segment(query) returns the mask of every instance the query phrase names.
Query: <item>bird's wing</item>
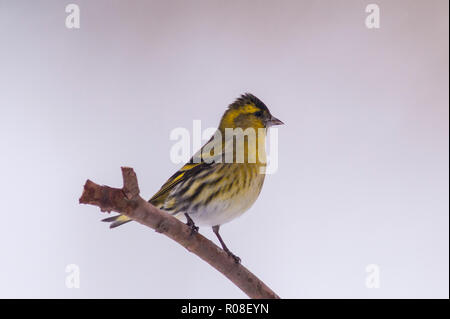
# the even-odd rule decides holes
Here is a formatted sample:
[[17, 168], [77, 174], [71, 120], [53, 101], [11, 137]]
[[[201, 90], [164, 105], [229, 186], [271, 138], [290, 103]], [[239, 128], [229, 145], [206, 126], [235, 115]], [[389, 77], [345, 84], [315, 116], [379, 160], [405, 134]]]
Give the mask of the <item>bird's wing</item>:
[[181, 182], [185, 181], [187, 179], [203, 168], [204, 166], [209, 164], [203, 163], [187, 163], [178, 171], [174, 174], [162, 185], [160, 189], [157, 193], [153, 195], [149, 202], [156, 206], [162, 206], [167, 196], [173, 188]]
[[[210, 153], [207, 155], [204, 151], [205, 148], [210, 148], [214, 149], [214, 147], [218, 142], [212, 137], [183, 167], [174, 174], [162, 185], [160, 189], [149, 201], [151, 203], [156, 206], [162, 206], [167, 196], [170, 192], [175, 186], [214, 164], [214, 157], [223, 155], [218, 154], [213, 157]], [[217, 153], [221, 153], [221, 150], [217, 152], [219, 148], [217, 146], [216, 151]]]
[[217, 165], [225, 159], [225, 152], [232, 152], [233, 148], [226, 147], [227, 144], [234, 141], [225, 141], [220, 138], [215, 138], [214, 134], [209, 141], [205, 143], [199, 151], [195, 153], [188, 163], [187, 163], [164, 183], [160, 189], [149, 201], [153, 205], [161, 207], [173, 188], [180, 183], [196, 175], [200, 172], [210, 168], [215, 165]]

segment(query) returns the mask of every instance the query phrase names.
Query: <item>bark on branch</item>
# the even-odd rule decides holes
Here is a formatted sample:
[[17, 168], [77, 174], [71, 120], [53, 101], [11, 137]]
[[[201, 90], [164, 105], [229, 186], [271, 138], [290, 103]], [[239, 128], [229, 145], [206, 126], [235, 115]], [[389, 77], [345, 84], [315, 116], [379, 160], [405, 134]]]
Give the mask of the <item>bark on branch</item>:
[[273, 291], [258, 278], [242, 265], [237, 263], [224, 251], [212, 242], [199, 233], [191, 235], [191, 229], [186, 225], [171, 215], [155, 207], [141, 197], [135, 172], [132, 168], [122, 167], [123, 181], [124, 185], [122, 189], [114, 188], [99, 185], [89, 180], [86, 181], [83, 193], [79, 200], [79, 203], [98, 206], [102, 212], [109, 212], [114, 211], [123, 214], [144, 225], [156, 230], [172, 239], [211, 265], [225, 276], [251, 298], [279, 298]]

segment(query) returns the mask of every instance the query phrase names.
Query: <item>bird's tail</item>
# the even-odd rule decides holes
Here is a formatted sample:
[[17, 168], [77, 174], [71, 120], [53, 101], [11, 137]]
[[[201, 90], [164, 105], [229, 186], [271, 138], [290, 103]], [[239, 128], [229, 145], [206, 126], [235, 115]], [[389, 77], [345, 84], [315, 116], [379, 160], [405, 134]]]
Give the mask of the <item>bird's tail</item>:
[[102, 221], [105, 222], [111, 222], [110, 227], [110, 228], [114, 228], [126, 223], [132, 221], [132, 219], [124, 215], [117, 215], [115, 216], [103, 219]]

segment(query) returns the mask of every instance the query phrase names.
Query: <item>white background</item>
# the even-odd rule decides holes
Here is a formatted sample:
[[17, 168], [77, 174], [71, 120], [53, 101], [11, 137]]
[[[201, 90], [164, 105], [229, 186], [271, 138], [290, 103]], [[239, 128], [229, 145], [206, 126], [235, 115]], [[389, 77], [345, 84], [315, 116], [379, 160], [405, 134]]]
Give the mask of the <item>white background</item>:
[[[216, 271], [176, 243], [135, 222], [113, 230], [99, 220], [105, 217], [97, 208], [77, 204], [87, 177], [101, 184], [121, 186], [120, 165], [135, 167], [143, 196], [149, 198], [179, 166], [170, 161], [170, 131], [178, 126], [191, 129], [193, 119], [201, 119], [204, 128], [217, 125], [227, 105], [246, 90], [261, 98], [286, 125], [279, 129], [279, 168], [276, 174], [268, 176], [259, 200], [244, 216], [222, 227], [222, 236], [244, 264], [281, 296], [292, 298], [448, 298], [449, 266], [449, 214], [448, 1], [376, 1], [381, 10], [381, 29], [367, 29], [364, 24], [367, 1], [75, 1], [81, 8], [81, 29], [65, 28], [65, 1], [0, 1], [0, 144], [1, 150], [0, 297], [35, 297], [238, 298], [246, 296]], [[80, 266], [80, 289], [66, 289], [65, 265], [74, 263]], [[380, 289], [368, 289], [365, 285], [367, 264], [380, 266]], [[215, 240], [211, 230], [202, 228], [200, 232]]]

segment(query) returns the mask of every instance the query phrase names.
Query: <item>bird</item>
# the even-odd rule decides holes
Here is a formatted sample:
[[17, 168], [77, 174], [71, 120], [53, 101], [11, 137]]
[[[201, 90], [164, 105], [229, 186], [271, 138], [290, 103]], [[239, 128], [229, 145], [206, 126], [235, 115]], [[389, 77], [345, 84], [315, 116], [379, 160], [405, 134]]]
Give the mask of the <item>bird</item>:
[[[249, 93], [244, 93], [228, 106], [222, 117], [215, 133], [188, 162], [169, 178], [149, 200], [151, 204], [173, 215], [183, 221], [191, 228], [192, 234], [198, 232], [199, 226], [211, 226], [223, 249], [236, 263], [240, 263], [241, 259], [230, 251], [220, 235], [219, 230], [222, 225], [240, 216], [251, 207], [259, 196], [264, 183], [267, 158], [265, 146], [268, 127], [285, 124], [272, 115], [266, 105], [257, 97]], [[114, 228], [133, 220], [124, 215], [118, 215], [101, 220], [110, 223], [110, 228]], [[235, 131], [249, 134], [230, 134]]]

